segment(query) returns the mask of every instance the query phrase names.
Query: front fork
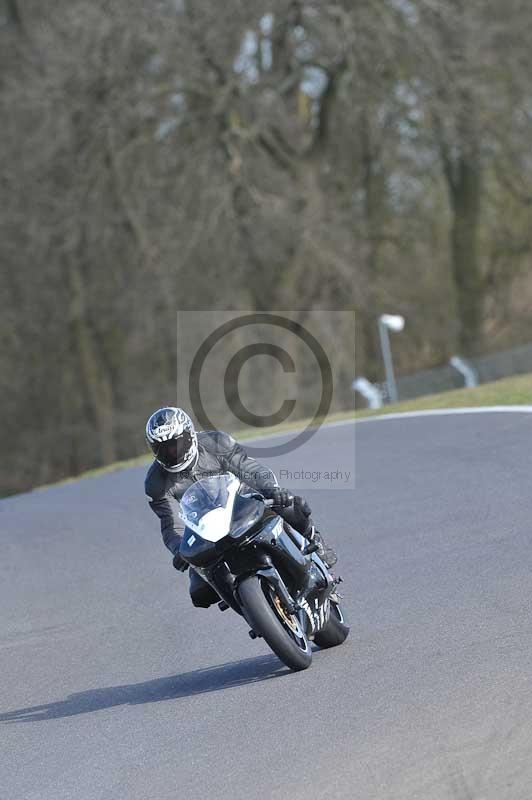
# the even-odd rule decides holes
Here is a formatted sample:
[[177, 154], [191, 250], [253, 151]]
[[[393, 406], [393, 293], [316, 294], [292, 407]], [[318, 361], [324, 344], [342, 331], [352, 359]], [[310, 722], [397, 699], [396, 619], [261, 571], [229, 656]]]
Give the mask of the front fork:
[[256, 575], [264, 578], [273, 586], [279, 597], [282, 601], [287, 611], [291, 614], [297, 614], [300, 609], [298, 605], [291, 596], [282, 578], [275, 567], [271, 566], [257, 571]]
[[327, 623], [330, 612], [330, 596], [335, 587], [335, 583], [327, 572], [327, 584], [319, 586], [323, 580], [323, 576], [315, 564], [311, 564], [309, 571], [309, 578], [305, 589], [297, 593], [295, 599], [289, 592], [282, 578], [274, 566], [257, 571], [257, 575], [266, 579], [272, 585], [288, 613], [296, 616], [302, 628], [310, 638]]
[[[334, 589], [335, 584], [323, 562], [314, 554], [311, 561], [301, 552], [294, 541], [286, 535], [275, 540], [263, 535], [257, 541], [261, 549], [245, 555], [241, 552], [242, 562], [237, 565], [243, 571], [235, 577], [230, 566], [222, 562], [210, 572], [202, 571], [204, 579], [208, 581], [218, 593], [226, 605], [245, 617], [245, 613], [238, 600], [238, 580], [253, 574], [269, 582], [282, 602], [287, 612], [296, 615], [304, 631], [310, 636], [323, 626], [328, 608], [328, 597]], [[283, 567], [292, 577], [297, 585], [301, 587], [294, 597], [289, 591], [277, 568], [272, 562], [272, 556], [281, 560]], [[315, 608], [315, 598], [319, 598], [318, 609]]]

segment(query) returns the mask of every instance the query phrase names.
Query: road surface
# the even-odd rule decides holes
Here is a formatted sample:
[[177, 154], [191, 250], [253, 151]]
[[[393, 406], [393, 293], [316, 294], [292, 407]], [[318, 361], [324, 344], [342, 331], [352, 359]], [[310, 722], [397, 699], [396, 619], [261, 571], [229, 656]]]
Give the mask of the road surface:
[[[4, 800], [169, 800], [264, 798], [318, 799], [527, 800], [532, 796], [532, 496], [531, 487], [532, 413], [489, 413], [370, 421], [356, 425], [357, 463], [356, 490], [317, 490], [308, 494], [316, 514], [338, 549], [351, 635], [342, 648], [316, 652], [310, 670], [293, 675], [258, 641], [249, 640], [244, 623], [234, 613], [191, 608], [186, 578], [175, 573], [142, 492], [144, 469], [134, 468], [1, 501], [0, 506], [0, 605], [0, 797]], [[318, 470], [322, 448], [339, 450], [351, 444], [344, 425], [322, 429], [308, 444], [304, 464]]]

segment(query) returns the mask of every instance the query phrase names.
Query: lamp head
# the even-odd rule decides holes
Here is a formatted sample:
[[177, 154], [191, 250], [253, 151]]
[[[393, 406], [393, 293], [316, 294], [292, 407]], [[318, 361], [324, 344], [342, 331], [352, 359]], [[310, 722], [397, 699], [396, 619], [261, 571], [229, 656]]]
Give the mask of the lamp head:
[[399, 315], [384, 314], [380, 316], [380, 322], [391, 331], [397, 333], [401, 332], [404, 328], [405, 324], [405, 320], [403, 316]]

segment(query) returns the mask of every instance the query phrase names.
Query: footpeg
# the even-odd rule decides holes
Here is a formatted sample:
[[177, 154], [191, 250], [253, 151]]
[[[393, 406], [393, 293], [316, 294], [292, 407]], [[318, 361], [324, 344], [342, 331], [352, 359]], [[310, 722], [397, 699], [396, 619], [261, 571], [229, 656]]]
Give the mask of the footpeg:
[[251, 628], [248, 632], [248, 634], [252, 640], [254, 640], [258, 638], [258, 636]]
[[228, 610], [230, 606], [223, 600], [219, 602], [218, 605], [219, 610], [223, 612], [224, 611]]

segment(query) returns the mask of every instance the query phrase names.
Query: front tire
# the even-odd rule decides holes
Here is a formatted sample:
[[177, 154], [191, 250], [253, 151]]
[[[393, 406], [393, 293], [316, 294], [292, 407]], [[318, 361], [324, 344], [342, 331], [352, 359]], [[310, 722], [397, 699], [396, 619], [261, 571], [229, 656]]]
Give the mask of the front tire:
[[329, 619], [326, 624], [314, 637], [314, 641], [319, 647], [324, 649], [337, 646], [343, 643], [349, 634], [350, 628], [345, 624], [339, 603], [331, 599], [330, 608], [330, 614]]
[[286, 666], [295, 671], [304, 670], [310, 666], [312, 659], [312, 652], [308, 640], [297, 619], [283, 610], [279, 599], [271, 585], [255, 576], [251, 576], [244, 579], [240, 585], [238, 590], [241, 603], [245, 610], [245, 615], [256, 634], [262, 637], [271, 649]]

